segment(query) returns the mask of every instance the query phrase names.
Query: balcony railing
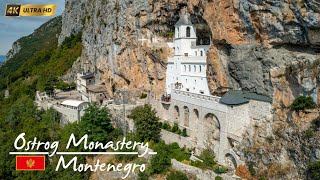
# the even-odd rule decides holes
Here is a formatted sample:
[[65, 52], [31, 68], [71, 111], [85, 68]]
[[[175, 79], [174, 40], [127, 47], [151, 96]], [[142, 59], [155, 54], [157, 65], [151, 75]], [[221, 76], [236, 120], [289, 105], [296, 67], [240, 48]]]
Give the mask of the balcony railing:
[[212, 102], [214, 102], [219, 103], [219, 102], [221, 98], [222, 97], [214, 96], [209, 95], [211, 96], [206, 95], [198, 94], [190, 92], [183, 91], [175, 88], [173, 88], [172, 92], [175, 94], [185, 96], [196, 99], [205, 100]]

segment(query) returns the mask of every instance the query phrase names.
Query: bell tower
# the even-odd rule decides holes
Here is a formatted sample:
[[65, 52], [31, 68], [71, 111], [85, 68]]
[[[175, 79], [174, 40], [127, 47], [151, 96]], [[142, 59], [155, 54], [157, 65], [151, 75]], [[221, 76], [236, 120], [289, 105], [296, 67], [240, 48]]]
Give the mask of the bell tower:
[[174, 42], [175, 46], [175, 55], [178, 56], [189, 56], [191, 51], [191, 46], [192, 48], [193, 44], [195, 45], [197, 38], [195, 29], [192, 23], [189, 18], [189, 14], [182, 12], [182, 13], [179, 20], [175, 25], [175, 38]]

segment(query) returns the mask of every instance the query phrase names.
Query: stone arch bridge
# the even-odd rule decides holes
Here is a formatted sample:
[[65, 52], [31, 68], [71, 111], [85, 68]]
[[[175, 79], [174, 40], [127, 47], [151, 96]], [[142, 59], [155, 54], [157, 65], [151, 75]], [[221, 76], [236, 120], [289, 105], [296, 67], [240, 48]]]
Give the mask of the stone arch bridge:
[[186, 128], [188, 136], [186, 144], [183, 142], [179, 142], [180, 145], [195, 149], [196, 154], [200, 154], [203, 149], [210, 149], [214, 151], [218, 162], [221, 164], [227, 165], [234, 168], [240, 164], [241, 162], [240, 158], [234, 150], [234, 147], [239, 145], [242, 140], [242, 136], [248, 128], [253, 127], [254, 121], [257, 120], [271, 117], [271, 106], [270, 102], [251, 100], [240, 105], [229, 105], [220, 103], [221, 97], [202, 95], [173, 89], [170, 101], [155, 101], [153, 104], [157, 111], [160, 118], [172, 124], [177, 123], [181, 129]]

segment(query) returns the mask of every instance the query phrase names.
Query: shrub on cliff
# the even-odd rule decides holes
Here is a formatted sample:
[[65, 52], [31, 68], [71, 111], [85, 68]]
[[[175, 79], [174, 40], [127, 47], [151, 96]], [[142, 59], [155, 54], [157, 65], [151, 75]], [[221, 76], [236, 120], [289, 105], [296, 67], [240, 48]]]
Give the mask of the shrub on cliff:
[[176, 123], [174, 123], [174, 125], [171, 130], [171, 132], [175, 132], [173, 133], [178, 132], [179, 128], [178, 124]]
[[309, 179], [318, 180], [320, 179], [320, 161], [315, 161], [317, 162], [313, 162], [308, 165], [308, 173]]
[[213, 151], [208, 149], [207, 149], [203, 150], [203, 151], [200, 156], [200, 160], [201, 159], [203, 160], [205, 165], [212, 167], [215, 165], [216, 165], [215, 156]]
[[308, 109], [312, 109], [316, 107], [316, 105], [312, 98], [308, 96], [301, 96], [297, 98], [296, 98], [292, 104], [291, 104], [290, 108], [295, 111], [298, 111]]
[[188, 180], [188, 177], [183, 173], [179, 171], [174, 171], [176, 172], [171, 172], [167, 175], [166, 179], [169, 180]]
[[143, 93], [140, 95], [140, 99], [145, 99], [147, 96], [147, 94]]
[[183, 137], [187, 137], [188, 135], [187, 136], [187, 132], [186, 128], [184, 128], [181, 134]]

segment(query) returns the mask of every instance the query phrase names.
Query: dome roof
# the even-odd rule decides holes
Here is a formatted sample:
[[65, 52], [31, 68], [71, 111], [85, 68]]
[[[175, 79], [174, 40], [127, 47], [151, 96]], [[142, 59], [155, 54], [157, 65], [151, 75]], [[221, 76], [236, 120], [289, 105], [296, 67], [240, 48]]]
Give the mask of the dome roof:
[[175, 26], [188, 25], [193, 25], [189, 18], [187, 14], [185, 14], [181, 16], [180, 17], [179, 21], [175, 24]]

